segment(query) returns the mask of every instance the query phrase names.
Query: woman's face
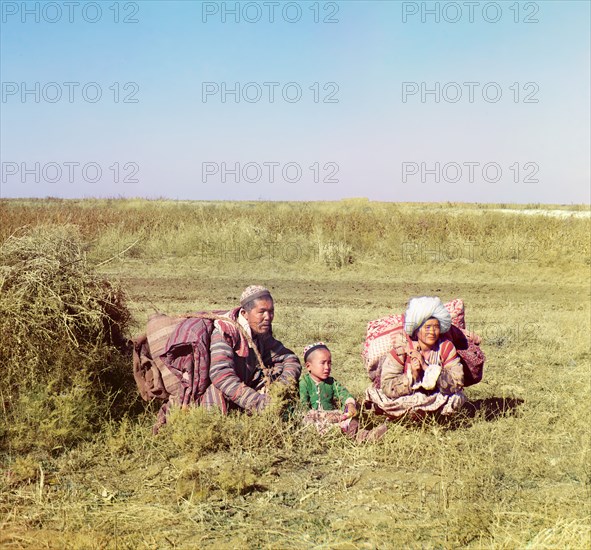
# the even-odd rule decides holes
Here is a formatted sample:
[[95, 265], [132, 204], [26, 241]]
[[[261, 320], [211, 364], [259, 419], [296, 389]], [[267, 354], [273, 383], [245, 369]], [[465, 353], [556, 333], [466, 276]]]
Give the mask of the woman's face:
[[434, 318], [431, 318], [426, 321], [423, 324], [418, 330], [417, 337], [418, 341], [424, 346], [431, 348], [436, 344], [439, 339], [440, 333], [440, 325], [438, 320]]

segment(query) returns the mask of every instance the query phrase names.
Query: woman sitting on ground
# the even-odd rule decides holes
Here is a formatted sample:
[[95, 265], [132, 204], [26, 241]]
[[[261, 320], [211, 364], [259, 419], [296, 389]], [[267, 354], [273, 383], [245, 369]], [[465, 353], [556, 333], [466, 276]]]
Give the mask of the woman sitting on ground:
[[412, 299], [405, 314], [404, 329], [395, 337], [393, 349], [384, 357], [381, 367], [380, 389], [371, 387], [367, 391], [367, 399], [389, 416], [397, 418], [407, 414], [417, 417], [421, 417], [430, 412], [439, 412], [446, 416], [459, 410], [465, 401], [463, 390], [464, 380], [463, 367], [454, 345], [446, 335], [451, 326], [451, 316], [438, 297], [422, 297]]

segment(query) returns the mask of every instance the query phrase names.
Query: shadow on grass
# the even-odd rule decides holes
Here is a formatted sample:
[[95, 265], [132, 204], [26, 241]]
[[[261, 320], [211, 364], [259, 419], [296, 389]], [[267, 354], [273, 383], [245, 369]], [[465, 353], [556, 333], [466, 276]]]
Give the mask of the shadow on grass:
[[[409, 414], [397, 419], [389, 419], [385, 422], [394, 422], [409, 427], [416, 427], [425, 423], [433, 422], [452, 430], [462, 428], [466, 428], [473, 424], [482, 420], [490, 422], [502, 417], [515, 416], [518, 412], [518, 407], [524, 403], [524, 399], [509, 397], [490, 397], [466, 402], [460, 411], [450, 416], [444, 416], [438, 413], [431, 413]], [[383, 422], [388, 416], [378, 410], [374, 410], [366, 421], [367, 427], [374, 427], [379, 421]]]
[[450, 429], [465, 428], [477, 421], [482, 420], [489, 422], [497, 420], [498, 418], [517, 415], [519, 407], [524, 403], [524, 399], [509, 397], [487, 397], [489, 398], [479, 399], [472, 401], [467, 401], [462, 408], [457, 414], [450, 417], [438, 416], [437, 421]]
[[518, 407], [524, 403], [524, 399], [509, 397], [487, 397], [489, 398], [479, 399], [467, 402], [462, 409], [463, 416], [469, 418], [474, 418], [478, 416], [482, 417], [487, 421], [491, 421], [503, 416], [508, 416], [516, 414]]

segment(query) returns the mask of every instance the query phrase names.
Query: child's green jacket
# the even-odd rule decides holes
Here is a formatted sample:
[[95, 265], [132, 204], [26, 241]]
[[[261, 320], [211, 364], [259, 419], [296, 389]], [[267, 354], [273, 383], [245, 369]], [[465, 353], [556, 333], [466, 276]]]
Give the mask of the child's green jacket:
[[353, 398], [346, 388], [331, 377], [317, 384], [307, 372], [300, 379], [299, 385], [300, 399], [301, 403], [308, 409], [321, 410], [331, 410], [340, 409], [344, 407], [346, 401]]

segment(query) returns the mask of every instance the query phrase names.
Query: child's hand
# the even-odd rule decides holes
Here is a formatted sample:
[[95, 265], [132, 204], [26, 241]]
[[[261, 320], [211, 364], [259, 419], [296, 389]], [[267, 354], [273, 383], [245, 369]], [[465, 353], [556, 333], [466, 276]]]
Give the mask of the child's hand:
[[346, 419], [351, 418], [357, 415], [358, 413], [357, 408], [355, 403], [348, 403], [345, 407], [343, 416], [343, 420]]

